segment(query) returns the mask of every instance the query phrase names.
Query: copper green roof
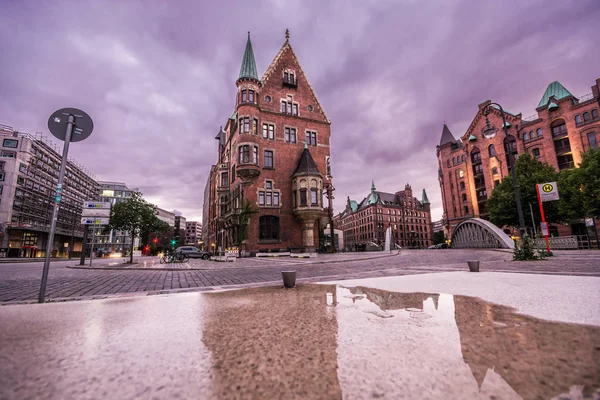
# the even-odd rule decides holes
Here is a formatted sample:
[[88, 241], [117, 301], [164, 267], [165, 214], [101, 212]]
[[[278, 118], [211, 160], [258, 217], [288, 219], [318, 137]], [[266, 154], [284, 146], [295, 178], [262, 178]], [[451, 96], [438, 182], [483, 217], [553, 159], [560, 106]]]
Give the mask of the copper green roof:
[[553, 110], [558, 108], [558, 105], [553, 101], [551, 101], [547, 108], [549, 110]]
[[537, 107], [541, 107], [546, 105], [552, 96], [557, 100], [570, 96], [574, 96], [559, 82], [555, 81], [548, 86], [539, 103]]
[[239, 79], [246, 78], [250, 78], [258, 80], [258, 77], [256, 65], [251, 42], [250, 37], [250, 32], [248, 32], [248, 37], [246, 46], [239, 75]]
[[358, 203], [356, 201], [352, 200], [350, 202], [350, 206], [353, 212], [356, 212], [358, 208]]
[[444, 122], [443, 130], [439, 146], [442, 146], [446, 144], [456, 142], [456, 140], [452, 134], [449, 130], [446, 124]]
[[470, 135], [468, 140], [471, 141], [475, 141], [477, 138], [472, 134]]
[[428, 201], [427, 195], [425, 189], [423, 189], [422, 195], [422, 199], [421, 203], [424, 204], [430, 204], [429, 199]]

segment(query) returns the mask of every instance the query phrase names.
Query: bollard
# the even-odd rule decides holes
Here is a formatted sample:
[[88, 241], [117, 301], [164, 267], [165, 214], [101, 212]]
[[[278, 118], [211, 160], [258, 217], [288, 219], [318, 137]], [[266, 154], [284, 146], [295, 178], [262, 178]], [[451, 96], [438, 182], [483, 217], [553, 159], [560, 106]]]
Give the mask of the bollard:
[[285, 288], [291, 288], [295, 287], [296, 275], [296, 271], [294, 270], [292, 271], [281, 271], [284, 285]]
[[469, 260], [471, 261], [467, 261], [469, 267], [469, 271], [472, 272], [479, 272], [479, 265], [480, 261], [478, 260]]

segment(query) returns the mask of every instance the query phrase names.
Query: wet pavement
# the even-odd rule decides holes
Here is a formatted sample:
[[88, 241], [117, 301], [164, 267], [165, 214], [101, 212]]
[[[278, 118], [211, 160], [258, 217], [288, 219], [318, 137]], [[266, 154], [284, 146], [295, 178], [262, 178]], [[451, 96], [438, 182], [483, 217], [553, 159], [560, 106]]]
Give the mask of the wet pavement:
[[[512, 274], [446, 273], [304, 285], [289, 290], [274, 286], [241, 290], [0, 307], [0, 399], [40, 398], [57, 399], [73, 398], [158, 399], [187, 398], [212, 399], [370, 399], [374, 398], [463, 399], [591, 399], [600, 397], [600, 351], [599, 278]], [[483, 299], [465, 295], [481, 291]]]
[[[312, 259], [268, 258], [239, 259], [235, 262], [226, 263], [192, 259], [188, 264], [195, 266], [195, 270], [87, 270], [66, 268], [59, 263], [52, 263], [48, 280], [47, 301], [77, 300], [127, 295], [144, 295], [176, 291], [211, 290], [215, 288], [254, 285], [267, 285], [279, 281], [281, 269], [295, 268], [298, 272], [298, 279], [303, 282], [313, 282], [371, 277], [414, 275], [434, 272], [461, 271], [466, 270], [466, 260], [480, 259], [482, 271], [513, 272], [533, 274], [600, 276], [600, 251], [557, 251], [557, 256], [547, 260], [531, 262], [511, 262], [512, 254], [500, 251], [451, 249], [453, 250], [403, 250], [397, 255], [378, 257], [382, 253], [366, 254], [362, 253], [322, 254]], [[38, 296], [42, 267], [41, 263], [14, 265], [0, 263], [0, 304], [12, 304], [20, 302], [35, 302]]]

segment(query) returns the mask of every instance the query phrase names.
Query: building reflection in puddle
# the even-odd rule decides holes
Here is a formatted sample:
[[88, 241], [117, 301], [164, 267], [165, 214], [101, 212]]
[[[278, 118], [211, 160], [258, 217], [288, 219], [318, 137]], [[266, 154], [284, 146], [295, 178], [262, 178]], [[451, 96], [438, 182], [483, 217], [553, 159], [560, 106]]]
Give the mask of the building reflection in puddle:
[[361, 287], [351, 288], [338, 287], [337, 291], [338, 305], [338, 374], [342, 393], [353, 398], [385, 397], [394, 398], [507, 398], [543, 399], [553, 398], [564, 393], [582, 391], [575, 385], [585, 385], [585, 394], [591, 397], [591, 391], [600, 387], [599, 355], [600, 347], [600, 328], [587, 326], [550, 322], [516, 314], [511, 309], [466, 296], [422, 293], [397, 293]]
[[599, 370], [600, 328], [550, 322], [516, 314], [510, 309], [470, 297], [428, 293], [398, 293], [362, 287], [348, 288], [331, 285], [302, 285], [288, 290], [273, 287], [203, 294], [204, 318], [202, 340], [212, 357], [210, 371], [213, 393], [218, 398], [420, 398], [485, 398], [518, 399], [559, 398], [561, 394], [580, 391], [575, 385], [585, 386], [585, 394], [599, 387]]
[[335, 314], [336, 286], [310, 285], [287, 290], [273, 287], [203, 294], [206, 317], [203, 327], [203, 343], [212, 354], [213, 365], [211, 370], [213, 389], [216, 398], [249, 398], [272, 399], [298, 398], [315, 399], [340, 399], [341, 393], [337, 376], [337, 356], [336, 351], [337, 323]]

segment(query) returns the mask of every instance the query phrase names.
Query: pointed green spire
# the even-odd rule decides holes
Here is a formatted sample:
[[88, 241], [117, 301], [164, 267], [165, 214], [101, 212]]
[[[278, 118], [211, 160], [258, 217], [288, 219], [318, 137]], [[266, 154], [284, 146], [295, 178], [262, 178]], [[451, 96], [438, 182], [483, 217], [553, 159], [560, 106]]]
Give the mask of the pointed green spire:
[[250, 78], [258, 80], [258, 76], [257, 71], [256, 64], [253, 52], [252, 45], [250, 38], [250, 32], [248, 32], [248, 37], [246, 46], [239, 75], [239, 79], [246, 78]]
[[430, 202], [427, 197], [427, 195], [425, 189], [423, 189], [422, 196], [422, 204], [430, 204]]
[[374, 184], [374, 180], [372, 180], [372, 184], [371, 191], [375, 191], [376, 189]]

